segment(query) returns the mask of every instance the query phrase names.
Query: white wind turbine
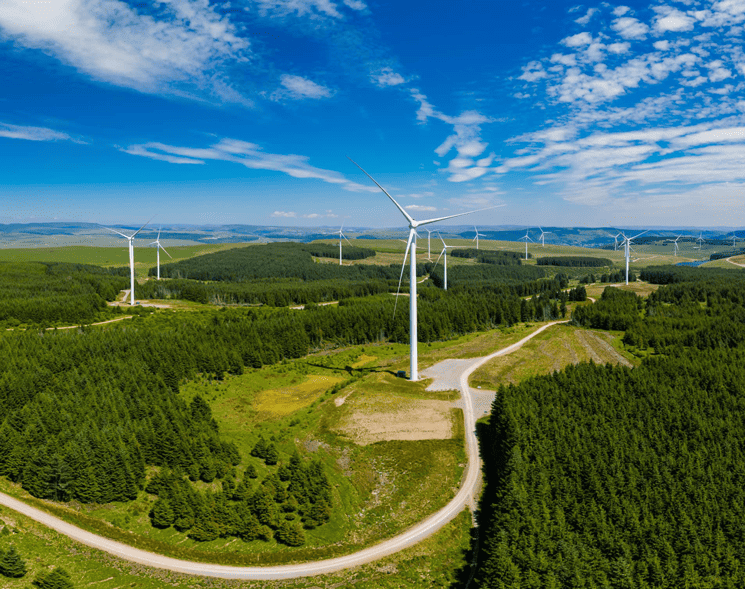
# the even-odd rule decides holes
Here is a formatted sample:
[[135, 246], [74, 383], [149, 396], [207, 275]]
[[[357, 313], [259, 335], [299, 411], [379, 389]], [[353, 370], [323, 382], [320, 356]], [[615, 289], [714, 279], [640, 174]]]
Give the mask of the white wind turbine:
[[630, 254], [630, 246], [633, 240], [638, 237], [649, 231], [650, 230], [646, 230], [630, 238], [626, 236], [622, 233], [624, 238], [622, 243], [625, 248], [626, 276], [626, 285], [628, 285], [629, 262]]
[[[409, 251], [411, 255], [410, 267], [410, 381], [418, 381], [417, 348], [417, 312], [416, 249], [417, 227], [497, 207], [490, 207], [443, 217], [419, 221], [413, 219], [405, 209], [373, 178], [358, 164], [348, 157], [350, 161], [354, 164], [383, 191], [399, 210], [406, 219], [409, 225], [409, 234], [398, 287], [399, 291]], [[398, 299], [398, 291], [397, 291], [394, 315]]]
[[343, 233], [343, 224], [338, 232], [339, 238], [339, 264], [342, 265], [342, 241], [345, 240], [352, 246], [352, 245]]
[[133, 242], [134, 238], [144, 227], [148, 225], [152, 218], [134, 233], [131, 235], [127, 235], [117, 230], [107, 227], [102, 227], [120, 235], [128, 240], [130, 267], [130, 305], [134, 305], [134, 288], [135, 280], [134, 257], [134, 249]]
[[674, 246], [674, 257], [677, 257], [678, 249], [679, 251], [678, 241], [682, 236], [683, 235], [679, 235], [673, 242]]
[[444, 256], [443, 260], [444, 262], [444, 290], [447, 290], [447, 249], [450, 248], [451, 249], [462, 248], [466, 246], [457, 246], [447, 245], [444, 241], [440, 234], [438, 232], [438, 236], [441, 240], [443, 245], [440, 255], [437, 260], [432, 270], [434, 270], [439, 262], [440, 258]]
[[518, 240], [524, 240], [525, 242], [525, 260], [529, 259], [528, 258], [528, 241], [534, 241], [529, 236], [529, 230], [526, 230], [526, 235], [522, 237]]
[[736, 231], [733, 231], [732, 234], [733, 244], [733, 248], [737, 247], [736, 246], [736, 240], [739, 239], [736, 234]]
[[477, 229], [475, 225], [474, 228], [475, 232], [475, 236], [472, 241], [476, 241], [476, 248], [478, 251], [479, 247], [479, 237], [482, 236], [487, 236], [484, 234], [480, 234]]
[[161, 249], [172, 259], [172, 257], [165, 249], [160, 243], [159, 239], [161, 231], [160, 227], [158, 233], [156, 240], [147, 245], [156, 245], [157, 261], [157, 280], [160, 280], [160, 257], [159, 253]]
[[617, 251], [618, 245], [618, 237], [622, 235], [622, 232], [620, 232], [614, 236], [614, 251]]
[[695, 240], [699, 242], [699, 247], [693, 249], [697, 249], [701, 250], [702, 249], [702, 245], [704, 240], [702, 236], [702, 232], [700, 232], [700, 237]]
[[[553, 232], [544, 232], [540, 226], [539, 225], [539, 229], [541, 232], [539, 238], [541, 242], [542, 247], [546, 247], [545, 246], [544, 238], [546, 234], [549, 234]], [[527, 246], [527, 241], [526, 244]]]

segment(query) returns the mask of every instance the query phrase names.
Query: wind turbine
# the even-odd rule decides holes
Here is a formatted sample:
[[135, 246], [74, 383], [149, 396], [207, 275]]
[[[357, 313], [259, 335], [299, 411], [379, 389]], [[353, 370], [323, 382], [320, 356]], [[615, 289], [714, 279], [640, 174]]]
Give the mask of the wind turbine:
[[674, 247], [674, 257], [677, 257], [678, 250], [679, 248], [678, 244], [678, 240], [683, 236], [681, 235], [680, 235], [673, 241]]
[[733, 248], [737, 247], [736, 246], [736, 241], [738, 238], [736, 235], [736, 231], [731, 232], [734, 234], [732, 236], [733, 240]]
[[409, 226], [409, 234], [396, 297], [396, 305], [394, 305], [394, 316], [398, 300], [398, 296], [409, 250], [411, 255], [410, 267], [410, 381], [418, 381], [417, 348], [417, 312], [416, 249], [417, 227], [497, 207], [490, 207], [443, 217], [419, 221], [413, 219], [405, 209], [373, 178], [358, 164], [348, 156], [346, 157], [377, 185], [395, 205], [406, 219]]
[[130, 267], [130, 305], [134, 306], [134, 288], [135, 280], [134, 257], [134, 250], [133, 241], [135, 236], [147, 226], [152, 219], [152, 218], [134, 233], [131, 235], [127, 235], [117, 230], [107, 227], [102, 227], [120, 235], [128, 240]]
[[646, 230], [630, 238], [626, 236], [622, 233], [624, 239], [622, 242], [625, 248], [626, 273], [626, 285], [628, 285], [629, 260], [630, 256], [630, 248], [631, 242], [636, 238], [640, 236], [649, 231], [650, 230]]
[[339, 264], [342, 265], [342, 240], [346, 240], [352, 247], [352, 245], [343, 233], [343, 224], [338, 232], [339, 238]]
[[157, 261], [157, 280], [160, 280], [160, 258], [159, 253], [161, 249], [172, 259], [172, 257], [159, 242], [160, 232], [161, 234], [161, 228], [159, 228], [158, 235], [155, 241], [147, 245], [156, 245]]
[[529, 230], [526, 230], [526, 235], [519, 239], [520, 240], [524, 240], [525, 242], [525, 260], [529, 259], [528, 258], [528, 240], [533, 241], [529, 236], [528, 234]]
[[443, 245], [440, 255], [437, 260], [433, 268], [433, 271], [440, 259], [440, 258], [444, 256], [444, 290], [447, 290], [447, 249], [462, 248], [466, 246], [457, 246], [447, 245], [444, 241], [440, 234], [438, 232], [438, 236], [441, 240]]
[[[478, 251], [479, 247], [479, 237], [481, 236], [485, 236], [485, 234], [480, 234], [477, 229], [475, 225], [474, 228], [475, 232], [475, 236], [472, 241], [476, 241], [476, 248]], [[477, 211], [472, 211], [475, 212]]]
[[704, 240], [702, 236], [702, 232], [700, 232], [700, 236], [695, 240], [699, 242], [699, 246], [697, 249], [701, 250], [702, 249], [702, 245]]
[[540, 226], [539, 227], [540, 232], [541, 230], [541, 234], [539, 237], [542, 247], [546, 247], [545, 246], [544, 238], [545, 234], [548, 234], [553, 232], [544, 232]]
[[621, 231], [620, 233], [614, 236], [614, 251], [617, 251], [618, 244], [618, 240], [617, 238], [623, 234]]

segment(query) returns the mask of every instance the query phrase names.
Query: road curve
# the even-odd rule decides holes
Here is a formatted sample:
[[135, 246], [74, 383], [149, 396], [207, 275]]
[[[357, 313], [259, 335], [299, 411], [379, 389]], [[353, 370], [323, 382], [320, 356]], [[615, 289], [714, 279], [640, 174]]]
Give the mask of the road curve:
[[193, 575], [246, 580], [274, 580], [296, 578], [331, 573], [368, 563], [405, 549], [432, 535], [459, 514], [467, 505], [471, 504], [478, 487], [481, 469], [473, 411], [473, 405], [467, 378], [478, 368], [493, 358], [511, 353], [535, 336], [553, 325], [568, 321], [556, 321], [543, 326], [518, 342], [489, 355], [475, 360], [464, 368], [459, 380], [464, 406], [465, 434], [468, 465], [460, 489], [454, 498], [443, 508], [398, 536], [349, 555], [320, 561], [298, 564], [261, 567], [241, 567], [184, 561], [145, 551], [88, 532], [5, 494], [0, 492], [0, 505], [10, 508], [71, 538], [84, 544], [129, 561], [148, 566]]

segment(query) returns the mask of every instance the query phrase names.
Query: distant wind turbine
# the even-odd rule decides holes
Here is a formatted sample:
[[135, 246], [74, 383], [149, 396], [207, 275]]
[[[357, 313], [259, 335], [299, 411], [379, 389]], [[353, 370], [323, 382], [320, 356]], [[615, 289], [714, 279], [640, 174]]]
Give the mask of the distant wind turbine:
[[475, 225], [474, 228], [475, 232], [475, 236], [472, 241], [476, 241], [476, 248], [478, 251], [479, 247], [479, 237], [482, 236], [487, 236], [484, 234], [480, 234], [477, 229]]
[[650, 230], [646, 230], [630, 238], [626, 236], [622, 233], [624, 239], [622, 242], [625, 248], [626, 275], [626, 285], [628, 285], [629, 262], [631, 247], [632, 240], [638, 237], [649, 231]]
[[161, 228], [159, 228], [158, 235], [155, 241], [148, 245], [156, 245], [157, 261], [157, 280], [160, 280], [160, 255], [159, 255], [161, 248], [172, 260], [172, 257], [165, 249], [160, 243], [159, 239], [161, 231]]
[[[539, 225], [539, 229], [541, 232], [539, 238], [541, 242], [542, 247], [546, 247], [545, 246], [544, 238], [546, 234], [550, 234], [553, 232], [547, 232], [543, 231], [541, 227]], [[527, 246], [527, 241], [526, 244]]]
[[704, 241], [703, 237], [702, 236], [702, 232], [700, 232], [700, 236], [695, 240], [699, 242], [699, 246], [697, 249], [701, 250], [702, 249], [702, 245]]
[[439, 262], [440, 258], [444, 256], [443, 260], [444, 262], [444, 290], [447, 290], [447, 249], [462, 248], [466, 246], [457, 246], [447, 245], [444, 241], [440, 234], [438, 232], [438, 236], [441, 240], [443, 245], [440, 255], [437, 260], [432, 270], [434, 270]]
[[529, 259], [528, 258], [528, 241], [534, 241], [529, 236], [529, 230], [526, 230], [526, 235], [519, 239], [525, 241], [525, 260]]
[[410, 250], [411, 257], [410, 268], [410, 381], [418, 381], [417, 348], [417, 310], [416, 249], [417, 227], [497, 207], [490, 207], [443, 217], [419, 221], [413, 219], [405, 209], [373, 178], [358, 164], [348, 157], [350, 161], [375, 183], [394, 204], [406, 219], [409, 225], [409, 234], [397, 292], [396, 301], [394, 308], [394, 315], [407, 258]]
[[135, 300], [134, 293], [135, 276], [134, 261], [134, 248], [133, 243], [134, 237], [152, 221], [152, 218], [134, 233], [131, 235], [127, 235], [117, 230], [107, 227], [102, 227], [120, 235], [128, 240], [130, 267], [130, 305], [134, 305]]
[[339, 264], [342, 265], [342, 244], [343, 240], [346, 240], [352, 247], [352, 245], [343, 233], [343, 224], [338, 232], [339, 238]]
[[679, 235], [673, 242], [674, 246], [674, 257], [677, 257], [678, 249], [679, 251], [678, 241], [682, 236], [683, 235]]

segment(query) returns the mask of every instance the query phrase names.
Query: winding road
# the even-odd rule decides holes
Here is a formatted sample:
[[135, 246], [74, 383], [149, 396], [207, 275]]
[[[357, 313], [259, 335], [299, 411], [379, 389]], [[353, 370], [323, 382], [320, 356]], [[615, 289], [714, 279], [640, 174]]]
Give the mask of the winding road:
[[91, 533], [0, 492], [0, 504], [18, 512], [88, 546], [101, 550], [123, 559], [144, 565], [192, 575], [249, 580], [273, 580], [303, 577], [331, 573], [368, 563], [405, 549], [432, 535], [454, 518], [466, 507], [473, 505], [479, 489], [481, 468], [477, 439], [475, 433], [475, 421], [472, 398], [468, 380], [473, 372], [491, 359], [514, 352], [532, 338], [552, 326], [566, 321], [556, 321], [544, 325], [519, 341], [487, 356], [466, 361], [443, 360], [449, 364], [445, 380], [451, 383], [458, 382], [462, 397], [466, 433], [465, 437], [468, 465], [459, 490], [455, 497], [443, 508], [399, 535], [349, 555], [325, 560], [298, 564], [261, 567], [241, 567], [184, 561], [141, 550]]

